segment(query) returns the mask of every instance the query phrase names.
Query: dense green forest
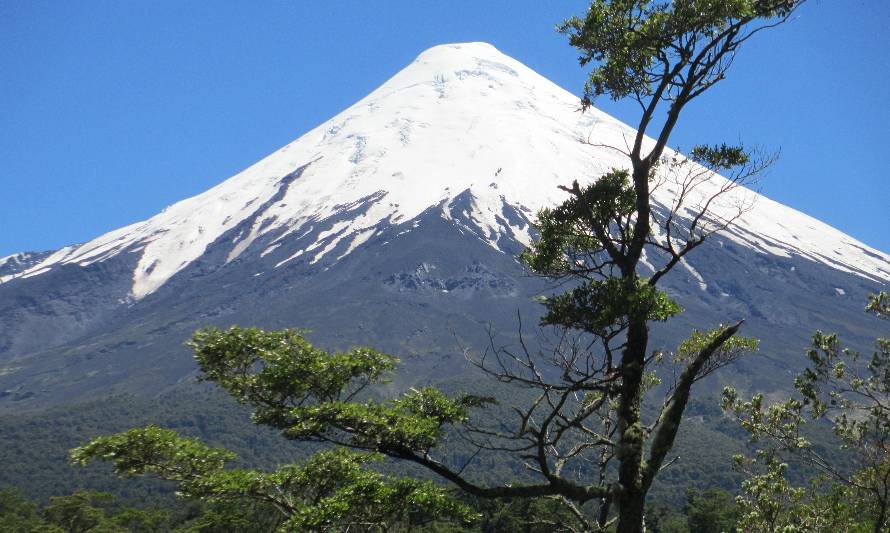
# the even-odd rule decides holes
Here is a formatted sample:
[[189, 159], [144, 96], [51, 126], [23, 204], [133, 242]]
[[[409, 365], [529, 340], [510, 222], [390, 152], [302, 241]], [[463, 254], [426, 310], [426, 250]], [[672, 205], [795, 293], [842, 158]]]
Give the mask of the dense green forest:
[[[93, 532], [116, 532], [157, 533], [171, 531], [186, 533], [249, 533], [272, 530], [281, 524], [282, 518], [274, 509], [259, 504], [251, 506], [209, 505], [181, 503], [169, 506], [131, 507], [121, 504], [112, 494], [94, 491], [77, 491], [71, 495], [54, 497], [41, 506], [12, 489], [2, 489], [0, 493], [0, 532], [7, 533], [33, 532], [58, 533]], [[684, 504], [677, 508], [656, 505], [651, 508], [649, 528], [656, 533], [716, 533], [731, 530], [738, 516], [738, 509], [729, 493], [717, 489], [686, 492]], [[442, 522], [425, 523], [423, 530], [441, 533], [488, 533], [503, 532], [548, 533], [553, 530], [550, 524], [537, 522], [561, 514], [561, 509], [546, 501], [517, 500], [511, 501], [477, 502], [478, 519], [471, 526]]]
[[[113, 493], [120, 504], [135, 506], [175, 504], [174, 485], [168, 482], [144, 478], [122, 480], [115, 476], [108, 465], [98, 464], [76, 468], [69, 464], [69, 450], [99, 436], [137, 426], [155, 424], [236, 452], [241, 465], [258, 468], [270, 468], [304, 457], [308, 452], [306, 446], [281, 439], [277, 432], [256, 425], [250, 420], [249, 411], [215, 388], [193, 383], [154, 399], [128, 396], [119, 396], [26, 415], [0, 414], [0, 460], [4, 466], [0, 471], [0, 487], [15, 487], [35, 502], [46, 503], [50, 497], [69, 494], [79, 489]], [[697, 399], [690, 408], [690, 417], [684, 422], [686, 429], [678, 445], [677, 455], [681, 457], [655, 488], [654, 500], [666, 506], [681, 506], [686, 496], [675, 487], [699, 489], [714, 487], [729, 491], [737, 490], [741, 476], [724, 467], [730, 457], [744, 449], [744, 431], [721, 413], [719, 397]], [[493, 479], [510, 479], [518, 474], [493, 459], [481, 461], [476, 468], [481, 476]], [[398, 465], [390, 464], [387, 468], [396, 469]]]

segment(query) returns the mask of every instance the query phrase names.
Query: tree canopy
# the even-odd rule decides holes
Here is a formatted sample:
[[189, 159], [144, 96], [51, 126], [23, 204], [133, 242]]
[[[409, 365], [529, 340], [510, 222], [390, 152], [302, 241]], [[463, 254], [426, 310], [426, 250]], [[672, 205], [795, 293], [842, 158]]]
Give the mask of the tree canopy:
[[[876, 338], [874, 352], [868, 357], [841, 346], [839, 336], [818, 331], [814, 334], [812, 346], [806, 354], [810, 365], [793, 380], [798, 397], [770, 405], [766, 404], [761, 393], [743, 402], [734, 389], [728, 388], [723, 392], [725, 409], [736, 416], [753, 441], [761, 445], [754, 457], [735, 457], [737, 467], [750, 475], [743, 485], [744, 494], [740, 499], [743, 512], [741, 523], [751, 531], [820, 531], [861, 530], [886, 531], [890, 524], [890, 371], [890, 338]], [[807, 421], [829, 423], [837, 440], [837, 449], [832, 451], [815, 445], [807, 433]], [[820, 475], [810, 487], [796, 487], [785, 477], [791, 459], [813, 467]], [[890, 296], [882, 292], [870, 298], [866, 310], [881, 318], [890, 319]]]

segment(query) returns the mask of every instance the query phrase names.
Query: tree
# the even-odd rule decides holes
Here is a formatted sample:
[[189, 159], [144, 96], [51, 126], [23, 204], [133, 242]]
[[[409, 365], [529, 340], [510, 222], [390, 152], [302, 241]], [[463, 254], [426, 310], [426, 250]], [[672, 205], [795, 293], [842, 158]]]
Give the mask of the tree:
[[[332, 355], [310, 346], [297, 331], [265, 332], [253, 329], [203, 330], [194, 336], [193, 347], [204, 378], [215, 382], [240, 401], [253, 406], [255, 422], [280, 429], [285, 437], [380, 454], [423, 467], [469, 495], [481, 498], [549, 498], [564, 505], [572, 519], [552, 526], [568, 530], [603, 530], [613, 524], [619, 533], [643, 531], [645, 498], [658, 473], [672, 463], [669, 456], [694, 383], [757, 345], [753, 340], [735, 337], [741, 323], [695, 332], [671, 354], [652, 353], [648, 323], [667, 320], [682, 310], [656, 284], [709, 236], [733, 223], [749, 207], [742, 188], [772, 160], [723, 143], [692, 148], [690, 160], [666, 153], [667, 144], [685, 106], [724, 78], [740, 46], [758, 32], [785, 22], [804, 0], [673, 0], [594, 0], [585, 17], [568, 19], [559, 29], [581, 53], [581, 65], [594, 64], [581, 104], [584, 109], [597, 97], [631, 98], [640, 104], [641, 115], [635, 136], [621, 152], [627, 156], [627, 167], [565, 187], [566, 201], [537, 215], [538, 241], [520, 257], [537, 274], [571, 282], [570, 291], [544, 300], [543, 325], [557, 328], [556, 341], [546, 350], [529, 349], [523, 338], [517, 351], [496, 347], [469, 360], [500, 382], [521, 388], [529, 403], [515, 409], [516, 420], [508, 425], [480, 412], [494, 407], [495, 399], [470, 394], [448, 395], [434, 388], [412, 389], [397, 399], [377, 400], [365, 389], [393, 370], [395, 359], [366, 347]], [[486, 485], [466, 471], [468, 465], [480, 453], [502, 454], [527, 466], [529, 479]], [[79, 461], [102, 458], [114, 461], [123, 472], [173, 475], [145, 463], [128, 470], [135, 442], [119, 441], [112, 450], [94, 443], [74, 453]], [[654, 419], [647, 423], [642, 417], [643, 394], [661, 382], [657, 370], [674, 370]], [[467, 460], [457, 462], [440, 450], [451, 435], [461, 436]], [[658, 206], [651, 195], [661, 186], [675, 192], [672, 205]], [[591, 519], [584, 506], [594, 501], [598, 506]], [[656, 265], [646, 277], [645, 264]]]
[[[199, 441], [180, 436], [174, 431], [150, 426], [96, 439], [87, 445], [72, 451], [72, 461], [83, 464], [97, 457], [114, 462], [115, 472], [123, 476], [151, 474], [178, 482], [181, 495], [213, 503], [225, 503], [238, 508], [251, 501], [263, 502], [276, 508], [286, 520], [270, 525], [289, 531], [397, 531], [396, 526], [421, 524], [438, 519], [453, 519], [466, 522], [475, 517], [466, 506], [448, 495], [444, 489], [429, 482], [405, 478], [389, 478], [365, 468], [368, 462], [379, 460], [379, 455], [336, 449], [316, 453], [303, 463], [281, 466], [274, 473], [224, 467], [235, 455], [223, 449], [209, 447]], [[318, 376], [325, 380], [325, 372], [319, 371]]]
[[46, 533], [63, 533], [64, 530], [41, 519], [38, 513], [37, 505], [25, 498], [21, 493], [11, 488], [0, 489], [0, 533], [18, 533], [24, 531]]
[[121, 508], [115, 505], [115, 497], [108, 493], [80, 490], [68, 495], [51, 497], [47, 505], [39, 510], [37, 505], [28, 500], [14, 489], [0, 490], [0, 533], [124, 533], [158, 533], [171, 530], [174, 523], [171, 512], [158, 509]]
[[120, 506], [111, 494], [93, 491], [79, 490], [67, 495], [50, 497], [48, 503], [41, 508], [13, 488], [0, 490], [0, 533], [163, 533], [174, 531], [181, 533], [254, 533], [258, 531], [271, 531], [283, 521], [278, 513], [272, 512], [261, 502], [250, 501], [248, 506], [211, 505], [199, 506], [192, 504], [182, 509], [136, 508]]
[[687, 495], [687, 502], [684, 509], [688, 522], [690, 530], [697, 533], [728, 533], [734, 531], [734, 527], [737, 520], [737, 512], [735, 502], [730, 494], [719, 489], [710, 489], [702, 491], [690, 491]]
[[[765, 442], [768, 446], [756, 451], [756, 458], [736, 457], [737, 466], [748, 473], [740, 499], [746, 531], [820, 531], [861, 530], [886, 531], [890, 526], [890, 339], [877, 338], [875, 351], [865, 360], [858, 352], [841, 348], [838, 335], [816, 332], [808, 354], [809, 366], [795, 379], [794, 386], [800, 397], [766, 406], [761, 394], [743, 403], [733, 389], [724, 390], [724, 407], [737, 417], [754, 442]], [[827, 451], [813, 445], [806, 433], [806, 420], [829, 422], [839, 443], [838, 450]], [[821, 475], [808, 487], [795, 487], [786, 478], [787, 462], [784, 458], [793, 458], [816, 469]], [[883, 292], [870, 298], [866, 311], [890, 320], [890, 296]]]
[[729, 493], [720, 489], [711, 489], [702, 490], [686, 489], [686, 501], [682, 509], [682, 513], [663, 505], [657, 505], [650, 509], [647, 518], [647, 529], [657, 533], [732, 533], [736, 531], [735, 526], [738, 519], [738, 510], [733, 496]]
[[49, 503], [43, 511], [43, 515], [47, 522], [59, 526], [65, 531], [71, 533], [103, 532], [112, 533], [121, 533], [126, 530], [108, 519], [107, 510], [114, 500], [114, 496], [107, 493], [81, 490], [66, 496], [51, 497]]

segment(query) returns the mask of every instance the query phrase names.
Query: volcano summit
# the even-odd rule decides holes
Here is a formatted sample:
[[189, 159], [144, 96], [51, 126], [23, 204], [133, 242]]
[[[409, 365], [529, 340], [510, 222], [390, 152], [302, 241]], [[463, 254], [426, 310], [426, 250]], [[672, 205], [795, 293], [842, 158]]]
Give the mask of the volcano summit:
[[[176, 203], [150, 219], [47, 254], [19, 254], [0, 260], [0, 406], [43, 405], [111, 391], [153, 392], [172, 386], [193, 372], [193, 364], [182, 343], [197, 326], [231, 324], [311, 328], [316, 341], [339, 347], [365, 342], [402, 355], [419, 355], [410, 363], [411, 379], [419, 381], [461, 373], [456, 345], [486, 342], [486, 323], [509, 335], [515, 330], [516, 312], [535, 317], [539, 311], [531, 298], [549, 287], [526, 274], [514, 257], [532, 238], [534, 213], [566, 198], [559, 188], [577, 180], [587, 183], [611, 169], [628, 165], [622, 152], [634, 129], [593, 108], [581, 113], [577, 97], [485, 43], [466, 43], [432, 47], [367, 97], [264, 159], [200, 195]], [[747, 333], [762, 337], [765, 356], [738, 368], [742, 380], [770, 381], [768, 369], [785, 368], [785, 355], [799, 352], [814, 328], [838, 329], [852, 339], [866, 339], [869, 334], [846, 326], [859, 321], [865, 296], [890, 281], [890, 257], [808, 216], [739, 187], [714, 212], [729, 219], [739, 204], [747, 209], [729, 230], [715, 236], [665, 279], [666, 287], [688, 311], [677, 323], [677, 333], [731, 319], [748, 319]], [[670, 209], [678, 190], [669, 182], [655, 192], [656, 209]], [[707, 199], [724, 178], [715, 177], [692, 198]], [[673, 329], [660, 332], [664, 343], [675, 341]]]

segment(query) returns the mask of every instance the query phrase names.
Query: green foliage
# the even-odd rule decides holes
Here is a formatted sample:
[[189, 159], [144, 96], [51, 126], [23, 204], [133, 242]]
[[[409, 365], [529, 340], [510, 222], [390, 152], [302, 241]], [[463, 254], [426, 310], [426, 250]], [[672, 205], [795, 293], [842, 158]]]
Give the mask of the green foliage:
[[850, 494], [839, 485], [825, 487], [816, 479], [810, 487], [794, 487], [786, 477], [789, 464], [781, 461], [773, 450], [758, 450], [756, 459], [749, 459], [739, 455], [734, 458], [736, 468], [750, 476], [742, 482], [742, 494], [737, 499], [740, 511], [738, 526], [740, 530], [753, 533], [791, 533], [843, 531], [847, 532], [868, 531], [868, 527], [857, 514], [856, 506], [851, 504]]
[[343, 435], [351, 446], [367, 449], [393, 449], [402, 447], [413, 450], [427, 450], [436, 446], [444, 434], [444, 427], [466, 421], [469, 415], [470, 408], [482, 406], [487, 402], [485, 398], [461, 395], [453, 399], [433, 388], [413, 389], [398, 399], [378, 402], [328, 402], [314, 406], [294, 408], [291, 412], [293, 424], [284, 431], [288, 438], [305, 439], [316, 438], [335, 441], [344, 433], [340, 428], [349, 428], [348, 436]]
[[870, 296], [869, 301], [867, 305], [866, 310], [880, 317], [890, 317], [890, 294], [883, 291], [881, 292]]
[[[724, 390], [724, 407], [737, 417], [754, 442], [766, 441], [768, 448], [757, 450], [757, 459], [736, 458], [737, 466], [749, 475], [742, 488], [743, 524], [752, 531], [885, 531], [890, 524], [890, 408], [886, 401], [890, 394], [890, 344], [884, 339], [876, 339], [877, 350], [864, 362], [859, 353], [841, 348], [838, 336], [817, 332], [807, 354], [809, 365], [793, 382], [800, 397], [765, 406], [762, 395], [756, 395], [749, 401], [741, 401], [733, 389]], [[838, 441], [837, 446], [844, 459], [840, 462], [833, 461], [811, 443], [804, 431], [809, 419], [830, 424]], [[817, 468], [823, 474], [809, 487], [795, 487], [786, 478], [787, 463], [782, 460], [782, 454], [797, 458]], [[871, 297], [867, 310], [885, 319], [886, 294]]]
[[[706, 331], [694, 330], [688, 338], [679, 345], [674, 355], [674, 359], [679, 362], [690, 362], [704, 349], [715, 341], [724, 330], [723, 326]], [[759, 340], [752, 337], [733, 336], [722, 343], [712, 356], [713, 362], [731, 361], [740, 354], [757, 351], [759, 346]]]
[[171, 531], [175, 524], [172, 514], [169, 510], [125, 508], [117, 506], [115, 499], [111, 494], [93, 491], [79, 490], [69, 495], [52, 497], [43, 509], [26, 499], [13, 489], [0, 490], [0, 533], [158, 533]]
[[580, 60], [583, 65], [592, 61], [596, 63], [585, 86], [585, 102], [605, 94], [616, 100], [632, 95], [657, 96], [659, 65], [672, 55], [681, 67], [702, 57], [720, 34], [732, 30], [739, 22], [786, 17], [802, 2], [793, 0], [734, 0], [730, 1], [686, 0], [667, 2], [648, 0], [594, 0], [584, 18], [573, 17], [558, 27], [559, 31], [568, 35], [570, 44], [582, 52]]
[[688, 523], [687, 517], [676, 511], [660, 505], [650, 507], [647, 511], [647, 531], [651, 530], [654, 533], [691, 533]]
[[[235, 455], [228, 451], [209, 447], [196, 439], [181, 437], [175, 431], [152, 426], [144, 428], [135, 428], [118, 434], [97, 438], [87, 444], [71, 451], [71, 463], [83, 466], [96, 459], [112, 462], [116, 474], [127, 477], [152, 473], [162, 478], [183, 483], [188, 483], [221, 470], [226, 463], [235, 459]], [[191, 487], [182, 487], [185, 491], [190, 492]]]
[[282, 523], [279, 513], [262, 504], [252, 506], [244, 505], [206, 506], [202, 508], [193, 508], [187, 511], [152, 508], [144, 509], [121, 506], [111, 494], [94, 491], [78, 490], [68, 495], [52, 497], [44, 507], [40, 508], [13, 489], [0, 490], [0, 533], [164, 533], [175, 531], [181, 533], [254, 533], [258, 531], [272, 531]]
[[[590, 269], [584, 268], [584, 260], [604, 251], [611, 243], [609, 233], [613, 225], [625, 222], [634, 213], [637, 198], [627, 170], [614, 169], [588, 185], [580, 189], [561, 204], [553, 208], [544, 208], [538, 214], [534, 225], [540, 237], [528, 248], [520, 254], [520, 259], [535, 273], [546, 276], [557, 277], [573, 274], [582, 275], [590, 273]], [[627, 241], [632, 235], [624, 235]]]
[[344, 398], [349, 399], [367, 385], [377, 382], [394, 369], [397, 359], [369, 348], [356, 348], [347, 352], [330, 354], [313, 347], [298, 330], [264, 331], [257, 328], [232, 328], [224, 331], [213, 327], [197, 331], [190, 344], [203, 374], [202, 379], [215, 382], [240, 402], [257, 406], [254, 415], [256, 422], [281, 428], [293, 425], [288, 411], [292, 407], [309, 402], [331, 402]]
[[271, 472], [246, 469], [226, 469], [225, 463], [234, 459], [232, 452], [209, 447], [194, 439], [181, 437], [174, 431], [150, 426], [100, 438], [72, 451], [72, 462], [84, 464], [96, 459], [112, 462], [117, 473], [126, 476], [152, 474], [177, 483], [183, 496], [213, 503], [241, 506], [253, 500], [270, 503], [286, 518], [280, 528], [290, 531], [344, 531], [351, 527], [375, 525], [385, 529], [397, 524], [412, 524], [451, 518], [463, 523], [476, 517], [468, 507], [454, 498], [443, 488], [428, 482], [405, 478], [390, 478], [366, 468], [367, 462], [380, 460], [380, 456], [337, 449], [317, 453], [301, 464], [284, 465]]
[[329, 441], [371, 450], [395, 449], [428, 450], [438, 443], [446, 426], [465, 422], [471, 409], [491, 404], [491, 398], [462, 394], [450, 398], [434, 388], [413, 389], [397, 399], [380, 401], [373, 400], [357, 401], [355, 396], [368, 385], [381, 380], [394, 368], [396, 358], [368, 348], [362, 348], [331, 354], [315, 348], [295, 330], [268, 332], [257, 329], [232, 327], [228, 330], [208, 329], [197, 332], [191, 344], [201, 367], [204, 379], [217, 382], [238, 400], [254, 407], [253, 417], [256, 422], [282, 430], [285, 436], [292, 439]]
[[738, 146], [731, 146], [724, 144], [710, 146], [702, 145], [694, 146], [689, 155], [690, 159], [706, 167], [715, 171], [726, 170], [739, 166], [747, 164], [750, 160], [750, 155], [745, 151], [744, 147]]
[[570, 524], [575, 522], [574, 517], [556, 500], [549, 498], [537, 498], [533, 499], [518, 499], [496, 500], [481, 505], [485, 516], [478, 522], [479, 530], [487, 533], [493, 532], [552, 533], [556, 531], [569, 531], [565, 528], [561, 528], [558, 524]]
[[123, 508], [115, 510], [112, 519], [115, 524], [130, 533], [160, 533], [168, 531], [175, 525], [175, 519], [171, 510], [163, 509], [149, 509]]
[[36, 505], [28, 500], [16, 490], [8, 488], [0, 491], [0, 533], [38, 532], [43, 533], [62, 533], [64, 530], [43, 520], [39, 513]]
[[664, 321], [682, 311], [679, 305], [668, 297], [666, 293], [657, 289], [641, 277], [631, 284], [620, 278], [607, 278], [603, 280], [592, 280], [565, 293], [548, 298], [544, 302], [547, 311], [540, 321], [544, 325], [556, 325], [590, 332], [605, 333], [612, 329], [625, 325], [628, 317], [643, 317], [649, 321]]
[[734, 531], [738, 515], [738, 510], [734, 498], [728, 492], [718, 489], [710, 489], [702, 491], [688, 491], [687, 496], [687, 502], [684, 508], [690, 530], [697, 533], [729, 533]]
[[[202, 533], [249, 533], [274, 530], [282, 520], [282, 514], [269, 505], [251, 500], [236, 505], [210, 504], [173, 498], [174, 483], [142, 477], [120, 480], [111, 473], [111, 465], [98, 464], [72, 469], [67, 462], [68, 448], [85, 442], [103, 431], [111, 431], [154, 420], [161, 426], [173, 427], [181, 434], [199, 438], [238, 453], [237, 466], [270, 470], [278, 464], [291, 462], [309, 452], [300, 442], [283, 442], [277, 432], [252, 425], [247, 413], [227, 397], [190, 385], [182, 389], [153, 398], [112, 397], [99, 402], [79, 403], [53, 409], [45, 413], [32, 413], [0, 419], [0, 457], [6, 466], [0, 470], [0, 486], [16, 485], [32, 499], [40, 517], [39, 504], [46, 504], [50, 495], [69, 494], [79, 487], [116, 494], [118, 504], [126, 508], [161, 507], [171, 514], [171, 527]], [[685, 423], [674, 452], [683, 458], [663, 472], [649, 498], [681, 512], [684, 504], [683, 494], [677, 487], [719, 487], [733, 490], [738, 487], [740, 475], [725, 468], [725, 458], [742, 450], [737, 427], [724, 417], [711, 397], [696, 398], [689, 410], [695, 421]], [[511, 480], [527, 480], [528, 476], [523, 467], [499, 457], [479, 455], [467, 470], [475, 479], [496, 484]], [[516, 512], [515, 522], [525, 520], [523, 499], [509, 501], [510, 511], [501, 508], [509, 503], [498, 500], [473, 502], [484, 517], [471, 526], [429, 525], [423, 529], [435, 531], [493, 531], [488, 525], [495, 515], [506, 516]], [[439, 383], [440, 388], [469, 388], [480, 391], [490, 387], [489, 381], [479, 378], [475, 382]], [[400, 475], [416, 475], [416, 471], [406, 469], [395, 463], [387, 463], [383, 471]], [[455, 451], [461, 464], [470, 457], [470, 453], [451, 442], [447, 448]], [[35, 528], [12, 528], [17, 533]], [[484, 416], [501, 417], [497, 411]]]
[[106, 515], [106, 510], [115, 499], [111, 494], [87, 491], [78, 491], [70, 495], [50, 498], [50, 503], [44, 510], [43, 514], [47, 522], [59, 526], [64, 530], [73, 533], [82, 533], [98, 531], [105, 531], [124, 532], [122, 528], [111, 522]]
[[246, 500], [234, 505], [230, 502], [211, 504], [201, 504], [197, 516], [189, 516], [174, 524], [176, 533], [254, 533], [258, 531], [274, 531], [280, 527], [284, 520], [282, 514], [269, 503], [255, 500]]
[[0, 490], [0, 516], [8, 517], [13, 516], [19, 516], [26, 517], [36, 515], [37, 505], [25, 498], [19, 491], [9, 488]]
[[556, 208], [540, 210], [535, 225], [540, 237], [520, 255], [520, 259], [536, 274], [553, 277], [569, 276], [586, 279], [584, 283], [565, 293], [543, 299], [547, 312], [540, 321], [545, 325], [556, 325], [596, 333], [603, 333], [626, 326], [628, 317], [641, 317], [645, 320], [663, 321], [681, 312], [681, 308], [662, 291], [658, 290], [644, 278], [603, 277], [603, 268], [610, 262], [602, 257], [610, 248], [625, 247], [633, 237], [632, 232], [622, 232], [619, 238], [614, 237], [615, 228], [627, 224], [636, 209], [636, 194], [627, 171], [615, 169], [604, 175], [590, 185], [580, 188]]
[[[254, 421], [282, 430], [291, 439], [335, 441], [344, 434], [351, 445], [371, 450], [400, 448], [429, 450], [441, 439], [443, 426], [465, 421], [471, 408], [483, 406], [490, 400], [470, 395], [447, 396], [434, 388], [413, 389], [395, 400], [357, 402], [354, 397], [369, 384], [380, 381], [395, 366], [396, 358], [365, 348], [332, 354], [316, 349], [295, 330], [272, 332], [232, 327], [228, 330], [208, 329], [197, 332], [191, 342], [205, 379], [217, 382], [238, 400], [254, 407]], [[214, 449], [155, 426], [100, 438], [72, 452], [73, 461], [83, 463], [96, 458], [112, 461], [121, 475], [153, 473], [165, 479], [177, 481], [184, 496], [216, 502], [226, 499], [259, 499], [273, 502], [289, 518], [283, 527], [331, 530], [336, 524], [402, 522], [410, 524], [417, 520], [452, 519], [465, 521], [473, 517], [468, 508], [452, 498], [441, 487], [410, 479], [390, 479], [359, 467], [376, 456], [339, 449], [314, 455], [305, 465], [284, 466], [271, 473], [240, 469], [226, 470], [222, 465], [234, 457], [228, 452]], [[287, 494], [287, 501], [281, 501], [281, 493]]]
[[686, 500], [680, 511], [657, 505], [651, 508], [647, 516], [647, 525], [655, 533], [735, 533], [739, 510], [734, 498], [729, 492], [720, 489], [711, 488], [703, 490], [687, 489]]
[[249, 411], [236, 403], [221, 390], [185, 382], [181, 387], [154, 397], [118, 395], [53, 407], [39, 412], [13, 412], [0, 414], [0, 456], [0, 486], [16, 486], [41, 506], [45, 504], [50, 496], [73, 493], [77, 488], [114, 493], [121, 505], [140, 507], [159, 506], [186, 513], [189, 504], [174, 498], [175, 484], [152, 478], [121, 479], [114, 475], [108, 464], [93, 464], [88, 467], [72, 469], [69, 462], [69, 450], [101, 435], [152, 424], [173, 429], [186, 436], [200, 439], [214, 446], [237, 451], [240, 465], [255, 468], [270, 468], [303, 456], [310, 451], [300, 447], [297, 443], [283, 442], [278, 432], [254, 425], [249, 418]]

